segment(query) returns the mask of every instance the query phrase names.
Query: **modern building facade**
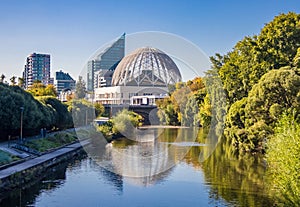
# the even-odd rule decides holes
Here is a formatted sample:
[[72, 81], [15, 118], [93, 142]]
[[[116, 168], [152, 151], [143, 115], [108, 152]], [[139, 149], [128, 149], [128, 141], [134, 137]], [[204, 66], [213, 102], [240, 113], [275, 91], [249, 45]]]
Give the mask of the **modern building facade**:
[[93, 91], [95, 87], [96, 88], [101, 87], [101, 83], [97, 82], [102, 78], [103, 79], [108, 78], [107, 84], [104, 86], [109, 86], [111, 77], [105, 76], [104, 75], [108, 71], [114, 71], [118, 64], [124, 56], [125, 52], [125, 32], [122, 36], [104, 51], [98, 55], [93, 59], [88, 61], [87, 66], [87, 90], [89, 91]]
[[42, 83], [46, 85], [51, 84], [50, 73], [50, 55], [48, 54], [42, 54], [32, 53], [27, 57], [26, 62], [24, 69], [23, 76], [24, 82], [24, 86], [26, 89], [33, 85], [34, 81], [38, 80], [42, 82]]
[[94, 93], [94, 97], [96, 102], [104, 104], [131, 105], [155, 105], [155, 100], [165, 98], [168, 93], [168, 85], [174, 84], [182, 80], [180, 72], [178, 68], [171, 58], [165, 53], [155, 48], [146, 47], [144, 48], [140, 48], [123, 58], [114, 72], [112, 78], [111, 87], [105, 87], [95, 88]]
[[96, 72], [95, 71], [94, 78], [94, 89], [98, 88], [111, 86], [112, 78], [114, 71], [112, 70], [100, 70]]
[[62, 90], [63, 91], [69, 90], [73, 90], [75, 89], [75, 85], [76, 81], [68, 74], [70, 73], [65, 73], [61, 70], [55, 73], [55, 76], [54, 85], [56, 89], [58, 94], [60, 94]]

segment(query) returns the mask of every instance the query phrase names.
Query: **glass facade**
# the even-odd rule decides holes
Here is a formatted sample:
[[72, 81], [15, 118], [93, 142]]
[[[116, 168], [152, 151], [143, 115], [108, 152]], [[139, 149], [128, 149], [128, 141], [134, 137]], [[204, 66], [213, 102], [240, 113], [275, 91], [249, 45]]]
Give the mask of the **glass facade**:
[[98, 80], [101, 79], [95, 73], [102, 70], [103, 72], [97, 74], [105, 74], [105, 72], [109, 70], [113, 72], [120, 61], [124, 56], [125, 52], [125, 32], [122, 36], [109, 47], [104, 51], [98, 55], [93, 60], [89, 60], [87, 64], [87, 87], [88, 91], [93, 91], [95, 87], [97, 87], [102, 84], [98, 84]]

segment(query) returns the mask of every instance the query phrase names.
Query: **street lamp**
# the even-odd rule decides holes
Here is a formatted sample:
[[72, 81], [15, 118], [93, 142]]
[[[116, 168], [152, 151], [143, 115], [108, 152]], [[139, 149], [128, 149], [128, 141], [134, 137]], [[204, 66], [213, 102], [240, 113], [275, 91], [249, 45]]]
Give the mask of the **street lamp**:
[[23, 133], [23, 115], [24, 107], [20, 107], [21, 112], [20, 125], [20, 142], [22, 142], [23, 138], [22, 139]]

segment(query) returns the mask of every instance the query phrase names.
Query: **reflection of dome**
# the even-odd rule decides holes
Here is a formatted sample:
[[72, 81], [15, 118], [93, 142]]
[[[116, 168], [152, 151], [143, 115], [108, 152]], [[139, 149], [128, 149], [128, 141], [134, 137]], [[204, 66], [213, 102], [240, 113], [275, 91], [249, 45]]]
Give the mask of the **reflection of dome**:
[[179, 70], [174, 62], [168, 55], [161, 51], [154, 48], [146, 47], [144, 48], [140, 48], [136, 50], [122, 59], [122, 60], [118, 65], [114, 73], [112, 80], [112, 85], [117, 86], [123, 85], [124, 86], [166, 86], [170, 84], [174, 84], [177, 82], [181, 81], [181, 75]]

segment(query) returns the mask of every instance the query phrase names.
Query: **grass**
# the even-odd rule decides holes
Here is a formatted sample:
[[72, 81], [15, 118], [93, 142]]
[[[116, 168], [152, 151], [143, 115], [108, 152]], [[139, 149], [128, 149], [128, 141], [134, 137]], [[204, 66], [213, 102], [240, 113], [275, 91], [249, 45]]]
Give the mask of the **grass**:
[[78, 140], [76, 136], [74, 134], [66, 132], [61, 132], [54, 135], [41, 139], [33, 140], [26, 143], [24, 144], [28, 147], [32, 149], [36, 150], [40, 152], [45, 152], [49, 150], [53, 149], [69, 144]]
[[18, 157], [10, 154], [1, 150], [0, 151], [0, 165], [4, 165], [10, 163], [19, 159]]

